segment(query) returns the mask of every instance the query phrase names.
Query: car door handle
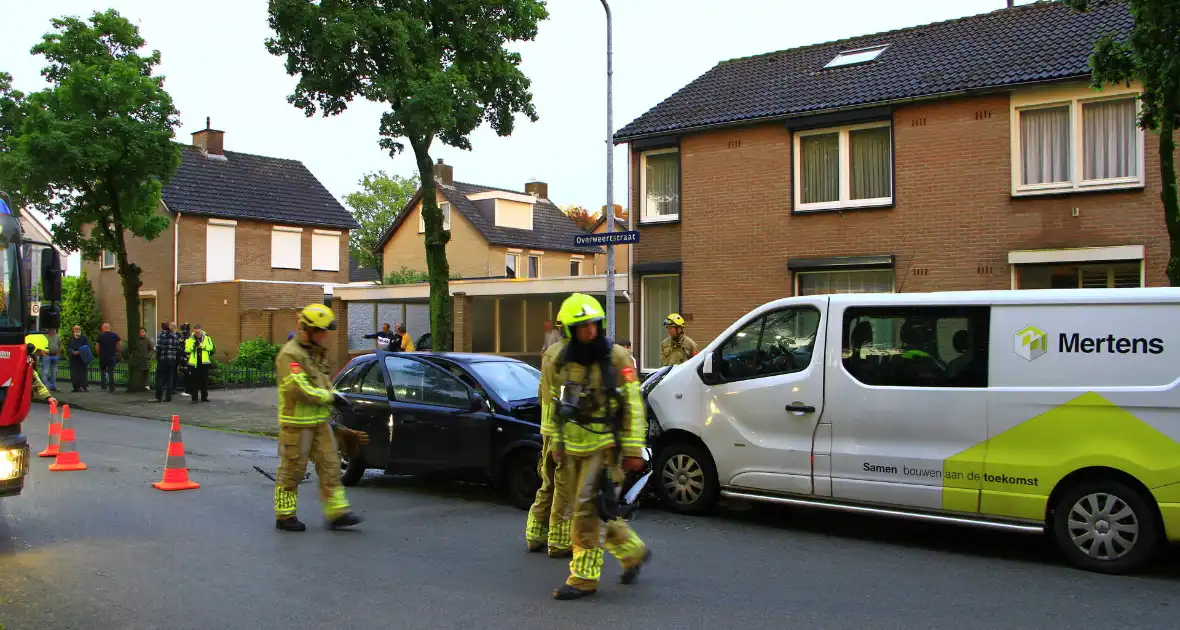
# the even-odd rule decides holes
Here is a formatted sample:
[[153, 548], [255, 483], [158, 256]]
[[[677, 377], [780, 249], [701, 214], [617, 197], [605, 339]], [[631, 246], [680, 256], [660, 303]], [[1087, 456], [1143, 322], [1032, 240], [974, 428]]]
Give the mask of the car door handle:
[[785, 407], [786, 411], [791, 412], [813, 413], [817, 410], [814, 406], [806, 405], [800, 405], [790, 404]]

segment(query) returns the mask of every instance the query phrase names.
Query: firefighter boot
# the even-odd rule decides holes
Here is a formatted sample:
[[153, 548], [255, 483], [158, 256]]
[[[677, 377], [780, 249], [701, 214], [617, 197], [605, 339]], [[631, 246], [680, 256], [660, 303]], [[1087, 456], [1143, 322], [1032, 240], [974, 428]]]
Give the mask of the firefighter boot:
[[575, 600], [594, 595], [596, 590], [582, 590], [564, 583], [560, 588], [554, 590], [553, 595], [554, 599], [561, 600]]
[[294, 516], [289, 516], [291, 517], [276, 519], [276, 528], [280, 530], [287, 531], [300, 532], [305, 531], [306, 525], [300, 521]]
[[623, 584], [633, 584], [637, 579], [641, 569], [645, 565], [651, 560], [652, 554], [651, 550], [648, 549], [639, 563], [631, 567], [624, 569], [619, 581]]
[[363, 522], [363, 519], [351, 512], [347, 512], [329, 521], [329, 527], [333, 530], [354, 526]]

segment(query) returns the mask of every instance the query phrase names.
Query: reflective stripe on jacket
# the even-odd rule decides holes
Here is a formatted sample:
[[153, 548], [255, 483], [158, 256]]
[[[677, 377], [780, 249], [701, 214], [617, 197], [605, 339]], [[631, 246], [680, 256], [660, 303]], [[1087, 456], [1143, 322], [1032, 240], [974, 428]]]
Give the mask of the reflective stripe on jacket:
[[36, 370], [32, 370], [33, 381], [31, 394], [32, 394], [32, 401], [42, 402], [47, 401], [51, 396], [51, 392], [43, 383], [39, 377]]
[[201, 356], [201, 365], [211, 365], [211, 356], [214, 351], [214, 345], [210, 336], [206, 334], [200, 343], [200, 346], [195, 346], [196, 340], [195, 336], [190, 336], [185, 342], [185, 351], [188, 356], [188, 364], [194, 367], [198, 365], [196, 348], [199, 348]]
[[276, 357], [276, 378], [278, 385], [278, 420], [280, 424], [293, 425], [313, 425], [327, 420], [330, 416], [333, 393], [324, 349], [300, 344], [298, 337], [287, 342], [281, 349]]
[[[637, 376], [626, 349], [620, 346], [613, 346], [610, 361], [615, 373], [616, 386], [620, 389], [623, 407], [618, 411], [621, 422], [619, 436], [622, 457], [641, 457], [646, 441], [647, 422]], [[542, 381], [548, 389], [548, 406], [543, 407], [543, 424], [548, 416], [553, 426], [557, 426], [557, 403], [554, 399], [559, 398], [562, 386], [571, 381], [583, 384], [594, 400], [585, 400], [593, 409], [588, 412], [589, 419], [605, 418], [608, 404], [614, 409], [620, 402], [603, 390], [601, 369], [598, 364], [587, 366], [571, 362], [559, 367], [556, 360], [543, 364]], [[614, 435], [606, 422], [590, 422], [584, 427], [567, 420], [560, 427], [560, 439], [566, 452], [577, 454], [589, 454], [615, 446]], [[558, 358], [568, 342], [564, 340], [546, 352], [546, 357]]]

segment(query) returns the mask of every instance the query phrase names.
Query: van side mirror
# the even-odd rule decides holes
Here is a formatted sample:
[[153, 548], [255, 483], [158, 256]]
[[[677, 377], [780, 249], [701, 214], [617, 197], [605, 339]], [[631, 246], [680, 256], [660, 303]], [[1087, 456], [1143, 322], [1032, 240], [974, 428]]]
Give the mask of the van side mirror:
[[60, 256], [53, 247], [42, 248], [40, 260], [41, 264], [41, 280], [43, 300], [49, 302], [58, 302], [62, 300], [62, 274]]
[[702, 363], [701, 370], [702, 374], [712, 376], [714, 372], [714, 368], [713, 364], [714, 360], [714, 354], [711, 350], [705, 356]]

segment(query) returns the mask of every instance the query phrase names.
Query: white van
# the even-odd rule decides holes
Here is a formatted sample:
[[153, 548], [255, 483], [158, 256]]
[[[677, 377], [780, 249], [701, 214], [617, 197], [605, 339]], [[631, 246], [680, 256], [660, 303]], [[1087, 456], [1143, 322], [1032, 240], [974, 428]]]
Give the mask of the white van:
[[720, 497], [813, 506], [1028, 532], [1049, 532], [1075, 567], [1119, 574], [1139, 568], [1165, 540], [1180, 541], [1180, 288], [1149, 288], [828, 295], [782, 299], [762, 305], [736, 322], [687, 363], [651, 377], [643, 386], [653, 418], [654, 489], [668, 509], [691, 514], [708, 510]]

